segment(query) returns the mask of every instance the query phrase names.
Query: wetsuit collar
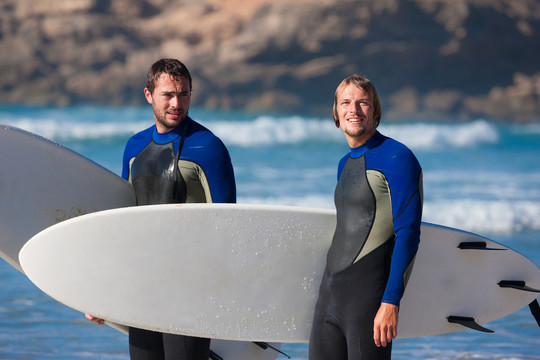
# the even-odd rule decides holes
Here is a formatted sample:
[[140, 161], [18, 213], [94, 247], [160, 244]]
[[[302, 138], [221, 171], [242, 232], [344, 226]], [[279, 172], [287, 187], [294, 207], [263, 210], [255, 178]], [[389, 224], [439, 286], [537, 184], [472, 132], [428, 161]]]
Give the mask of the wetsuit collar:
[[357, 147], [351, 148], [351, 157], [354, 158], [358, 158], [365, 154], [368, 151], [378, 145], [382, 137], [382, 136], [377, 130], [374, 135], [365, 143], [362, 145]]
[[159, 144], [166, 144], [171, 142], [178, 138], [178, 137], [182, 135], [184, 128], [191, 119], [188, 116], [183, 123], [179, 126], [172, 130], [166, 133], [159, 133], [157, 130], [155, 125], [154, 125], [152, 137], [153, 141]]

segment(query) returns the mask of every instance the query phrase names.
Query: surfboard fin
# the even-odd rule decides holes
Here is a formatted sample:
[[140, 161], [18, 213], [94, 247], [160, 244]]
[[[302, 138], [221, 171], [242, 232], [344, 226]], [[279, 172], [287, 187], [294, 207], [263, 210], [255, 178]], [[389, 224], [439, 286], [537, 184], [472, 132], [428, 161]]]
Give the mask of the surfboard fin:
[[487, 243], [482, 241], [471, 241], [467, 242], [461, 242], [458, 246], [459, 249], [468, 250], [506, 250], [508, 249], [502, 248], [489, 248], [487, 247]]
[[255, 344], [265, 350], [269, 348], [285, 356], [289, 359], [291, 359], [291, 357], [285, 353], [276, 348], [265, 342], [252, 342]]
[[448, 322], [460, 324], [468, 328], [479, 331], [489, 333], [493, 333], [494, 331], [481, 326], [471, 317], [454, 316], [451, 316], [447, 317]]
[[529, 304], [529, 306], [531, 313], [539, 326], [540, 328], [540, 307], [538, 302], [535, 298], [535, 300]]
[[497, 284], [502, 288], [511, 288], [521, 290], [523, 291], [534, 292], [540, 293], [540, 290], [527, 286], [525, 281], [506, 280], [502, 280]]

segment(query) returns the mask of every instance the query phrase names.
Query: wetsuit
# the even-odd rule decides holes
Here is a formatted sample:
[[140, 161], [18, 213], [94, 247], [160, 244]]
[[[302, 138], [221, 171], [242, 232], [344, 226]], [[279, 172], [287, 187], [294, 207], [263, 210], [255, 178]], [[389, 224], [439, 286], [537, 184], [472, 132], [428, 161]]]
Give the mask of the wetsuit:
[[337, 224], [332, 243], [327, 255], [327, 262], [315, 311], [309, 347], [309, 359], [314, 360], [389, 359], [391, 354], [391, 343], [384, 347], [377, 347], [373, 339], [373, 325], [375, 316], [382, 302], [399, 305], [418, 248], [422, 209], [422, 178], [421, 167], [412, 152], [402, 144], [377, 132], [365, 145], [355, 148], [340, 161], [338, 169], [338, 181], [335, 191], [335, 204], [337, 212]]
[[[176, 203], [236, 203], [236, 190], [233, 169], [229, 154], [221, 140], [200, 124], [187, 117], [182, 126], [162, 135], [156, 131], [155, 125], [131, 137], [126, 146], [124, 153], [122, 177], [132, 183], [136, 194], [137, 205]], [[159, 359], [208, 360], [210, 339], [206, 339], [161, 333], [134, 328], [130, 328], [129, 337], [131, 359]]]

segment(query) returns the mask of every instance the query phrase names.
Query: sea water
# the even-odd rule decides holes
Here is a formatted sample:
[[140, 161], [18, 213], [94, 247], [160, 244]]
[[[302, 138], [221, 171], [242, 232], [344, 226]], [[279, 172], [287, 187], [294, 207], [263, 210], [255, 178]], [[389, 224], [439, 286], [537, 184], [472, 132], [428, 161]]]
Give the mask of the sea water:
[[[424, 221], [472, 231], [498, 241], [530, 258], [535, 264], [540, 265], [540, 124], [496, 123], [483, 118], [468, 122], [438, 122], [406, 120], [387, 124], [383, 119], [379, 131], [404, 143], [412, 149], [421, 163], [424, 174]], [[343, 135], [334, 125], [330, 116], [320, 118], [298, 115], [259, 114], [240, 112], [222, 112], [191, 108], [191, 116], [216, 133], [229, 148], [235, 172], [239, 203], [270, 204], [332, 208], [338, 160], [349, 151]], [[4, 262], [0, 260], [0, 359], [129, 359], [127, 337], [107, 326], [98, 326], [86, 320], [83, 315], [55, 301], [40, 291], [23, 275]], [[0, 122], [29, 130], [66, 146], [120, 175], [123, 148], [130, 135], [151, 125], [154, 119], [150, 107], [62, 107], [0, 106]], [[496, 332], [489, 334], [468, 330], [443, 335], [394, 340], [393, 359], [540, 359], [540, 331], [528, 309], [524, 309], [485, 326]], [[282, 349], [294, 359], [307, 359], [307, 344], [284, 344]], [[107, 296], [105, 287], [97, 296]]]

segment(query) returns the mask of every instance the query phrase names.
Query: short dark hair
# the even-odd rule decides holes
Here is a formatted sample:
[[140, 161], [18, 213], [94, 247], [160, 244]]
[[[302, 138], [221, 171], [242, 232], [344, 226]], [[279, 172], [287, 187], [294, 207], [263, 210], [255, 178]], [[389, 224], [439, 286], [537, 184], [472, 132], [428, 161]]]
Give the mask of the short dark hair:
[[365, 77], [360, 75], [355, 74], [344, 79], [339, 85], [336, 89], [334, 99], [333, 111], [333, 115], [336, 127], [340, 126], [338, 113], [337, 110], [338, 92], [344, 89], [348, 85], [352, 84], [359, 88], [363, 90], [370, 95], [374, 108], [374, 118], [376, 121], [378, 126], [380, 122], [382, 114], [382, 110], [378, 93], [375, 87], [371, 81]]
[[150, 93], [153, 93], [156, 83], [160, 76], [164, 73], [169, 75], [175, 78], [184, 77], [189, 80], [190, 92], [192, 89], [192, 79], [188, 69], [182, 62], [176, 59], [161, 59], [152, 64], [147, 74], [146, 87]]

